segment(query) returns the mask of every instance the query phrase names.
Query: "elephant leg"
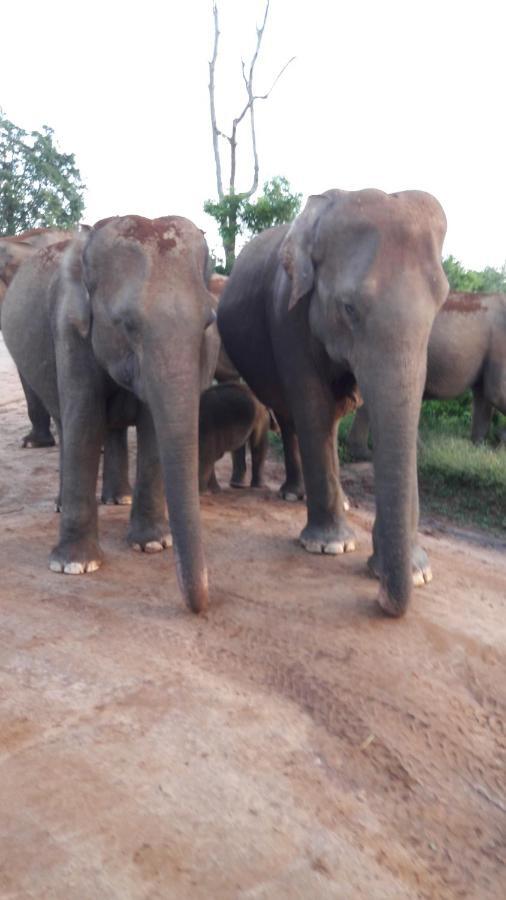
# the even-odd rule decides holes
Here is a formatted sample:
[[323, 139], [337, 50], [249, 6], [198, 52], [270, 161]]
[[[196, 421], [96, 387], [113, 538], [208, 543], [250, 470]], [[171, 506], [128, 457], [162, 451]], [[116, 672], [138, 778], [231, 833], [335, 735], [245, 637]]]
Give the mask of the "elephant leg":
[[62, 509], [63, 483], [63, 459], [64, 451], [63, 432], [61, 422], [55, 420], [55, 424], [58, 432], [59, 456], [59, 488], [57, 497], [55, 499], [55, 512], [60, 513]]
[[101, 502], [105, 504], [128, 505], [132, 504], [132, 490], [129, 481], [128, 434], [128, 428], [109, 428], [106, 433], [104, 447], [103, 470]]
[[490, 427], [493, 409], [492, 405], [479, 391], [473, 391], [473, 411], [471, 440], [475, 444], [484, 442], [487, 436]]
[[283, 415], [280, 415], [276, 410], [276, 418], [280, 428], [283, 444], [285, 467], [285, 480], [280, 489], [280, 495], [284, 500], [292, 502], [304, 499], [305, 493], [303, 474], [298, 440], [293, 420]]
[[33, 448], [50, 447], [55, 445], [55, 441], [50, 429], [50, 416], [42, 402], [25, 380], [19, 372], [21, 383], [26, 399], [28, 415], [32, 426], [31, 430], [22, 440], [22, 448]]
[[98, 526], [96, 492], [100, 454], [105, 432], [105, 405], [101, 396], [83, 395], [64, 401], [62, 417], [61, 480], [61, 516], [59, 542], [51, 552], [49, 566], [52, 571], [70, 574], [83, 574], [98, 569], [103, 559], [98, 540]]
[[372, 453], [368, 446], [369, 428], [369, 421], [366, 409], [364, 405], [357, 409], [352, 426], [347, 439], [347, 449], [351, 456], [353, 461], [368, 461], [372, 460]]
[[140, 404], [136, 425], [137, 435], [137, 470], [130, 523], [127, 539], [134, 550], [155, 553], [173, 545], [167, 516], [164, 485], [157, 441], [151, 412], [145, 404]]
[[220, 493], [221, 489], [220, 485], [217, 479], [215, 470], [213, 465], [212, 473], [209, 478], [207, 485], [207, 490], [211, 493]]
[[220, 492], [221, 489], [217, 481], [214, 467], [215, 463], [215, 458], [209, 451], [209, 447], [204, 448], [200, 446], [199, 451], [199, 493], [204, 493], [208, 491], [215, 493]]
[[231, 487], [240, 489], [246, 487], [246, 444], [244, 444], [232, 453], [233, 465], [233, 470], [230, 482]]
[[316, 374], [306, 372], [304, 379], [294, 383], [291, 389], [295, 423], [299, 442], [307, 497], [308, 521], [300, 536], [300, 542], [308, 552], [338, 554], [355, 549], [355, 537], [346, 521], [343, 492], [340, 485], [337, 449], [337, 420], [335, 399], [326, 385], [322, 385]]
[[264, 474], [265, 462], [268, 450], [268, 430], [267, 428], [259, 435], [253, 435], [250, 439], [250, 446], [252, 469], [251, 488], [260, 488], [264, 486]]

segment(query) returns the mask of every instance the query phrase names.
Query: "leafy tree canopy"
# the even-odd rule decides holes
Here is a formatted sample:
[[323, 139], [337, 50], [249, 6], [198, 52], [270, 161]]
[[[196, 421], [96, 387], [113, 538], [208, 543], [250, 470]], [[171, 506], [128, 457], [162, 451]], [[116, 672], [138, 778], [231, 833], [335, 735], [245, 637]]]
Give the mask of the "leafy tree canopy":
[[498, 270], [491, 267], [487, 267], [481, 271], [472, 270], [468, 270], [454, 257], [450, 255], [443, 262], [443, 266], [449, 282], [451, 290], [465, 292], [472, 292], [495, 293], [502, 292], [506, 293], [506, 263], [502, 268]]
[[54, 131], [45, 125], [41, 131], [28, 132], [12, 123], [0, 109], [0, 235], [8, 235], [39, 227], [51, 227], [70, 228], [79, 222], [84, 208], [83, 194], [84, 190], [79, 171], [76, 166], [74, 154], [60, 153], [54, 143]]
[[[252, 202], [246, 194], [225, 195], [222, 200], [216, 202], [209, 200], [204, 203], [204, 211], [217, 220], [220, 235], [225, 245], [232, 242], [240, 233], [250, 237], [269, 227], [290, 222], [300, 210], [302, 194], [292, 192], [289, 182], [284, 176], [276, 176], [263, 185], [263, 193]], [[225, 267], [218, 267], [224, 271]]]
[[277, 176], [263, 185], [263, 194], [252, 203], [246, 200], [241, 210], [241, 222], [245, 231], [252, 235], [256, 234], [267, 228], [277, 225], [284, 224], [293, 220], [300, 210], [302, 194], [298, 193], [292, 193], [289, 182], [284, 176]]

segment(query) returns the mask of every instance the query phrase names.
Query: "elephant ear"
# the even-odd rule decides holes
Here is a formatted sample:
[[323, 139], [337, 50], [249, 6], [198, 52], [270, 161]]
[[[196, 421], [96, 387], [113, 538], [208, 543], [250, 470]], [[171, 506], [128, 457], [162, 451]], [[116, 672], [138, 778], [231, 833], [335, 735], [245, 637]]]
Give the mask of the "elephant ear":
[[291, 290], [288, 309], [292, 309], [298, 301], [312, 289], [314, 282], [314, 265], [312, 255], [319, 220], [323, 212], [331, 201], [329, 197], [324, 195], [313, 195], [309, 197], [303, 211], [293, 222], [280, 248], [279, 254], [281, 262], [291, 281]]
[[22, 242], [15, 239], [4, 238], [0, 240], [0, 278], [5, 285], [9, 285], [17, 270], [22, 263], [36, 252], [36, 248], [26, 242]]
[[84, 262], [83, 255], [91, 234], [87, 232], [80, 232], [73, 240], [64, 254], [61, 266], [60, 281], [63, 297], [61, 311], [63, 321], [74, 327], [83, 338], [88, 336], [91, 324], [91, 302], [85, 279]]

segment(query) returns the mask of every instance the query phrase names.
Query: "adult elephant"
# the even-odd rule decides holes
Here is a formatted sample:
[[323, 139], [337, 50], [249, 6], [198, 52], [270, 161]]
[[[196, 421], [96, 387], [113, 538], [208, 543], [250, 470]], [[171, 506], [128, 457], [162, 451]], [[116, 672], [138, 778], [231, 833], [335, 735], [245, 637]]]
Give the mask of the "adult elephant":
[[[70, 239], [72, 232], [54, 228], [40, 228], [28, 230], [19, 235], [0, 238], [0, 310], [8, 287], [20, 265], [36, 253], [38, 249], [66, 240]], [[21, 381], [26, 400], [28, 414], [31, 425], [30, 431], [22, 438], [22, 447], [38, 448], [54, 446], [55, 442], [50, 427], [50, 416], [40, 400], [21, 376]]]
[[[458, 397], [470, 388], [473, 393], [473, 413], [471, 435], [472, 443], [480, 443], [486, 439], [494, 408], [506, 415], [506, 294], [495, 294], [451, 292], [435, 319], [428, 344], [427, 373], [424, 397], [443, 400]], [[368, 447], [369, 423], [367, 409], [365, 405], [357, 411], [348, 439], [347, 446], [353, 458], [358, 460], [371, 459], [372, 455]]]
[[[17, 236], [0, 239], [0, 309], [7, 289], [21, 265], [29, 260], [42, 248], [53, 248], [44, 255], [46, 262], [45, 276], [60, 257], [77, 232], [48, 229], [35, 229]], [[132, 501], [132, 490], [129, 482], [128, 461], [127, 427], [118, 426], [107, 430], [104, 446], [104, 459], [101, 500], [107, 504], [130, 505]], [[28, 414], [31, 425], [30, 431], [23, 437], [21, 444], [22, 448], [41, 448], [54, 446], [55, 442], [50, 426], [50, 415], [40, 398], [19, 372], [19, 374], [27, 405]], [[51, 282], [46, 276], [39, 285], [39, 296], [43, 290], [50, 290]], [[87, 234], [90, 230], [89, 226], [80, 226], [80, 231]], [[61, 505], [61, 496], [56, 503], [58, 510]]]
[[274, 410], [282, 431], [287, 462], [287, 491], [298, 436], [307, 495], [308, 521], [299, 538], [307, 551], [336, 553], [354, 549], [354, 538], [345, 519], [336, 448], [337, 420], [356, 400], [357, 384], [369, 408], [374, 439], [377, 513], [373, 533], [374, 553], [369, 565], [381, 580], [379, 603], [392, 616], [404, 613], [413, 585], [431, 579], [427, 558], [417, 543], [418, 501], [416, 466], [416, 435], [425, 375], [427, 344], [434, 317], [448, 294], [448, 285], [440, 260], [446, 225], [445, 214], [435, 198], [423, 192], [409, 191], [388, 195], [375, 189], [351, 192], [332, 190], [310, 198], [304, 210], [291, 225], [271, 228], [252, 240], [240, 254], [217, 309], [219, 331], [230, 358], [261, 401]]
[[211, 297], [206, 287], [208, 254], [202, 232], [186, 219], [174, 216], [151, 220], [134, 215], [104, 220], [62, 250], [59, 244], [41, 251], [18, 272], [5, 297], [2, 317], [5, 341], [25, 379], [35, 389], [59, 427], [61, 438], [62, 511], [59, 542], [50, 555], [51, 570], [79, 574], [96, 570], [103, 559], [98, 541], [95, 493], [100, 450], [108, 424], [136, 424], [138, 449], [137, 477], [129, 531], [129, 542], [148, 551], [170, 544], [165, 513], [164, 490], [168, 502], [179, 583], [186, 602], [194, 612], [207, 608], [207, 577], [201, 538], [198, 484], [198, 422], [200, 390], [210, 384], [218, 350], [217, 341], [207, 340], [206, 329], [214, 320]]

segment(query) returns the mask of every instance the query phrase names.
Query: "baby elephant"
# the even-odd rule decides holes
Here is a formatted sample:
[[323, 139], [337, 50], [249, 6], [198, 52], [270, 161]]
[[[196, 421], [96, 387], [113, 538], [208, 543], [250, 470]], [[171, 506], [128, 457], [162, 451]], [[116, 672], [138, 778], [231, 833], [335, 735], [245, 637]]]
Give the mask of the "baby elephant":
[[211, 387], [202, 393], [200, 403], [199, 426], [199, 484], [200, 492], [219, 489], [214, 473], [214, 464], [228, 451], [235, 452], [249, 441], [252, 461], [251, 487], [261, 487], [263, 471], [268, 445], [268, 431], [271, 425], [270, 413], [256, 398], [245, 384], [234, 382], [226, 382]]

